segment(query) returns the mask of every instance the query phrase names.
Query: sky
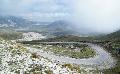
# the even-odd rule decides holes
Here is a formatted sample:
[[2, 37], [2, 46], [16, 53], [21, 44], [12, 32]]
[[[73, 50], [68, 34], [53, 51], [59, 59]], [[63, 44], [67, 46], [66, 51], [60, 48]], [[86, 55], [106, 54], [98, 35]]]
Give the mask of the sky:
[[35, 19], [33, 20], [37, 20], [40, 21], [38, 20], [44, 21], [45, 19], [45, 21], [49, 20], [50, 21], [55, 19], [59, 19], [57, 18], [61, 19], [67, 17], [65, 16], [69, 16], [69, 9], [70, 9], [68, 5], [69, 3], [68, 1], [70, 0], [0, 0], [0, 13], [3, 15], [15, 15], [24, 16], [28, 18]]
[[22, 16], [26, 18], [28, 18], [32, 20], [43, 21], [48, 21], [63, 20], [67, 20], [74, 24], [75, 29], [82, 32], [92, 32], [109, 33], [115, 31], [119, 29], [120, 29], [120, 0], [0, 0], [0, 14], [3, 15], [9, 15]]
[[74, 15], [75, 16], [73, 16], [75, 20], [74, 21], [78, 24], [75, 26], [79, 28], [77, 29], [83, 29], [88, 31], [89, 32], [93, 31], [94, 32], [98, 32], [109, 33], [117, 30], [120, 29], [120, 0], [74, 0], [74, 2], [72, 2], [74, 6], [72, 12], [73, 10]]

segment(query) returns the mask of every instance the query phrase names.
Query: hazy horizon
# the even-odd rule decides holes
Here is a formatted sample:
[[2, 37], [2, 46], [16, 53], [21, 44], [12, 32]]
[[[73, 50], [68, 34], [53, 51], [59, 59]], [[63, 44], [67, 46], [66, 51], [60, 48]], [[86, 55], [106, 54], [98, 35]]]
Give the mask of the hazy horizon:
[[50, 21], [61, 20], [65, 20], [69, 21], [75, 25], [72, 26], [76, 27], [72, 29], [75, 29], [82, 32], [93, 32], [106, 33], [110, 33], [120, 29], [120, 4], [119, 6], [120, 2], [119, 0], [84, 0], [20, 0], [22, 1], [14, 0], [0, 0], [0, 15], [6, 15], [21, 16], [31, 20], [42, 21]]

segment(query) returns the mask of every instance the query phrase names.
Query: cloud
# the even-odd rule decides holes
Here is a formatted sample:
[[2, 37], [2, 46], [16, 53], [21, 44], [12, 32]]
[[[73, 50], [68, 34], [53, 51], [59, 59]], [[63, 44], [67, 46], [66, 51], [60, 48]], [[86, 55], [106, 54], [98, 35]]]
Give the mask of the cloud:
[[85, 32], [100, 32], [109, 33], [114, 31], [118, 29], [120, 29], [120, 0], [0, 0], [0, 14], [3, 15], [18, 15], [26, 17], [31, 18], [34, 20], [48, 21], [52, 21], [62, 19], [66, 19], [67, 17], [70, 22], [74, 23], [74, 27], [76, 27], [78, 31]]
[[[61, 1], [57, 0], [19, 0], [21, 1], [17, 0], [0, 0], [0, 14], [3, 15], [1, 14], [6, 15], [25, 15], [23, 16], [27, 15], [26, 16], [30, 14], [31, 16], [32, 14], [33, 18], [36, 18], [36, 16], [39, 16], [39, 20], [40, 19], [44, 17], [40, 17], [42, 13], [43, 15], [47, 14], [49, 17], [50, 15], [53, 20], [55, 20], [55, 19], [60, 17], [64, 17], [67, 15], [62, 16], [64, 15], [61, 16], [61, 14], [67, 14], [68, 12], [68, 8], [66, 3], [68, 2], [65, 2], [69, 0], [59, 0]], [[44, 19], [46, 18], [47, 19], [49, 18], [45, 16]], [[56, 16], [56, 14], [60, 14], [58, 15]], [[53, 15], [54, 13], [55, 15]], [[53, 16], [51, 16], [52, 14]]]
[[71, 20], [78, 25], [75, 26], [78, 28], [79, 31], [81, 29], [86, 32], [86, 31], [89, 32], [100, 32], [109, 33], [114, 31], [118, 29], [120, 29], [120, 20], [119, 22], [120, 18], [120, 0], [74, 0], [73, 3], [75, 5], [72, 5], [73, 11], [72, 9], [73, 13], [73, 16], [70, 18], [74, 18]]

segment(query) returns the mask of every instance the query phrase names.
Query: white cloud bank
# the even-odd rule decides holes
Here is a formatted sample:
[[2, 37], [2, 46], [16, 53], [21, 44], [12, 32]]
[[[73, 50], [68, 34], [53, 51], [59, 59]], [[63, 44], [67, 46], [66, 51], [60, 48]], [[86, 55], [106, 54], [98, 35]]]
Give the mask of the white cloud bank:
[[86, 31], [87, 30], [89, 32], [103, 32], [107, 33], [112, 32], [118, 29], [120, 29], [120, 0], [74, 0], [71, 5], [72, 5], [73, 10], [72, 10], [74, 14], [72, 17], [73, 19], [71, 20], [75, 21], [73, 22], [78, 24], [76, 25], [75, 25], [79, 30], [81, 29]]
[[69, 2], [65, 2], [69, 0], [67, 0], [63, 1], [65, 0], [0, 0], [0, 15], [11, 15], [20, 16], [18, 15], [26, 17], [31, 17], [34, 19], [32, 20], [45, 21], [49, 21], [61, 18], [61, 19], [67, 16], [68, 14], [68, 8], [66, 4]]
[[118, 29], [120, 29], [120, 0], [0, 0], [0, 14], [21, 15], [26, 16], [31, 18], [35, 20], [48, 21], [53, 20], [51, 21], [68, 18], [70, 17], [68, 16], [73, 14], [69, 20], [73, 22], [75, 27], [77, 27], [79, 31], [84, 32], [103, 32], [107, 33], [112, 32]]

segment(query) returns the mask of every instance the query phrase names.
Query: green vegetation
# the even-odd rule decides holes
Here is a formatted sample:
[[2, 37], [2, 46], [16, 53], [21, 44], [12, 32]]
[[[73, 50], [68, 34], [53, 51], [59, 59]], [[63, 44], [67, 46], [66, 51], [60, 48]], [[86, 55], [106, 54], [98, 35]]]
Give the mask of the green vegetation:
[[110, 41], [114, 40], [112, 41], [116, 40], [120, 40], [120, 30], [119, 30], [115, 32], [114, 32], [103, 37], [105, 39], [112, 40]]
[[87, 58], [92, 57], [96, 55], [95, 51], [88, 46], [84, 44], [77, 44], [79, 45], [74, 44], [72, 45], [63, 45], [65, 46], [59, 45], [39, 45], [41, 46], [37, 45], [35, 47], [41, 48], [39, 49], [43, 49], [43, 50], [48, 52], [48, 51], [52, 52], [57, 55], [59, 55], [66, 56], [78, 59], [79, 58]]
[[104, 69], [103, 72], [105, 74], [119, 74], [120, 72], [120, 64], [118, 65], [114, 68], [108, 69]]
[[104, 41], [100, 42], [101, 41], [97, 42], [94, 43], [101, 45], [103, 47], [115, 57], [119, 57], [120, 55], [120, 42], [118, 41], [119, 42], [115, 41]]
[[[36, 44], [38, 43], [39, 45], [39, 42], [60, 42], [58, 41], [63, 42], [85, 42], [92, 43], [100, 45], [106, 49], [106, 50], [112, 54], [112, 56], [113, 56], [118, 59], [117, 65], [113, 68], [109, 69], [106, 69], [102, 70], [103, 73], [108, 74], [118, 74], [120, 71], [120, 58], [119, 60], [120, 56], [120, 29], [119, 31], [106, 35], [102, 35], [94, 37], [81, 37], [69, 35], [70, 36], [61, 36], [53, 38], [51, 38], [43, 40], [35, 41], [28, 42], [24, 42], [22, 43], [29, 44]], [[78, 51], [72, 50], [70, 49], [72, 48], [68, 48], [62, 47], [53, 46], [51, 47], [46, 47], [48, 48], [44, 50], [49, 51], [53, 51], [51, 52], [56, 53], [60, 55], [64, 55], [76, 58], [83, 58], [84, 55], [87, 56], [90, 54], [94, 54], [95, 53], [90, 51], [92, 50], [87, 50], [90, 48], [84, 48], [85, 50], [84, 52], [80, 52], [83, 50], [76, 50]], [[44, 45], [43, 47], [45, 47]], [[79, 48], [81, 48], [80, 46]], [[52, 49], [49, 49], [50, 48]]]
[[62, 67], [63, 67], [71, 69], [71, 71], [78, 71], [76, 72], [81, 73], [80, 67], [78, 65], [70, 64], [63, 64]]
[[18, 39], [22, 37], [22, 33], [21, 32], [17, 32], [11, 29], [1, 29], [0, 27], [0, 37], [6, 40], [13, 40]]
[[45, 73], [48, 74], [53, 74], [52, 70], [45, 70]]
[[116, 66], [110, 69], [105, 69], [104, 68], [103, 73], [108, 74], [119, 74], [120, 72], [120, 42], [114, 41], [109, 41], [105, 42], [106, 41], [102, 42], [96, 43], [104, 47], [107, 51], [111, 53], [112, 55], [113, 56], [118, 60]]
[[42, 67], [44, 66], [40, 65], [32, 65], [30, 66], [31, 70], [29, 71], [27, 71], [23, 74], [32, 74], [30, 73], [35, 74], [42, 74]]
[[32, 58], [39, 58], [39, 57], [36, 53], [32, 53], [31, 59]]
[[12, 33], [8, 33], [6, 34], [0, 34], [0, 38], [1, 37], [4, 39], [9, 40], [18, 39], [22, 36], [20, 34], [22, 33], [14, 33], [10, 34]]
[[52, 38], [51, 38], [40, 40], [27, 41], [23, 41], [20, 43], [27, 44], [37, 44], [38, 43], [39, 45], [39, 42], [89, 42], [94, 40], [96, 38], [94, 37], [82, 37], [71, 35], [67, 35], [65, 36], [60, 36]]

